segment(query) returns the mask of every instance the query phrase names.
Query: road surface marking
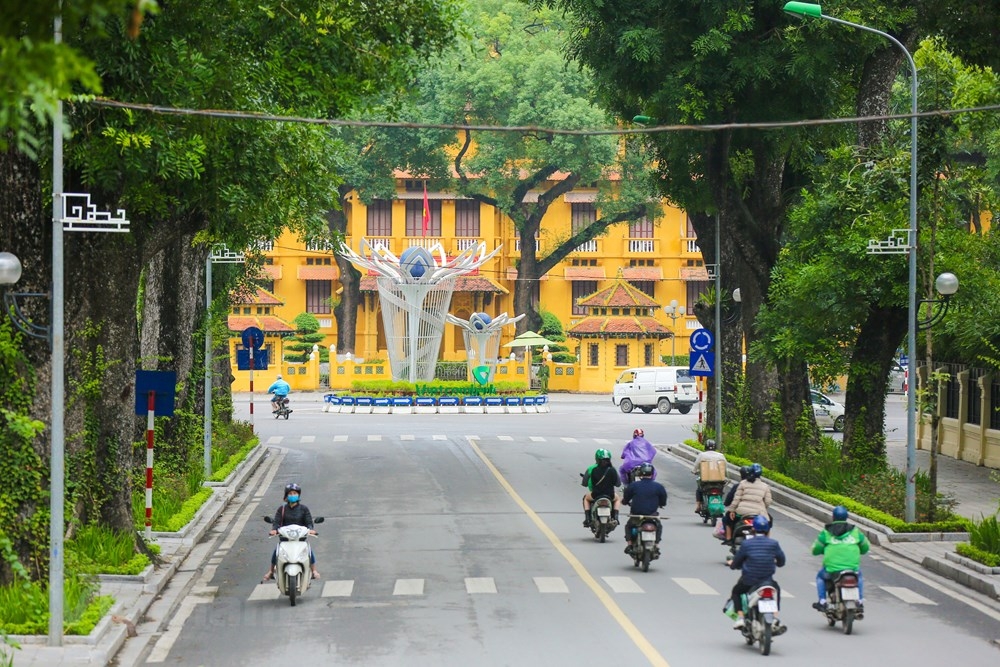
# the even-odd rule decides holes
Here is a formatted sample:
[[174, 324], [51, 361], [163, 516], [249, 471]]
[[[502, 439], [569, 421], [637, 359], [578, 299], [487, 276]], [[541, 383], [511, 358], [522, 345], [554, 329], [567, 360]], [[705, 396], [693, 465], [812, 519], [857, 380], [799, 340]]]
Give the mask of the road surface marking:
[[543, 437], [539, 436], [530, 436], [530, 440], [534, 442], [544, 442], [547, 440]]
[[367, 436], [367, 440], [371, 442], [372, 441], [381, 441], [383, 437], [379, 434], [370, 434]]
[[404, 434], [399, 437], [403, 441], [411, 441], [415, 440], [415, 436], [412, 434]]
[[284, 436], [272, 436], [268, 438], [267, 444], [278, 444], [282, 441]]
[[514, 437], [507, 435], [499, 435], [497, 440], [504, 441], [513, 441]]
[[1000, 621], [1000, 613], [993, 609], [967, 596], [955, 591], [953, 591], [930, 579], [902, 565], [892, 562], [889, 558], [882, 561], [884, 565], [905, 574], [911, 578], [932, 588], [940, 593], [964, 604], [995, 620]]
[[497, 593], [495, 581], [492, 577], [482, 577], [480, 578], [465, 578], [466, 591], [470, 594]]
[[518, 494], [513, 487], [473, 440], [469, 439], [469, 445], [490, 471], [501, 486], [571, 566], [576, 574], [590, 589], [607, 610], [609, 614], [625, 632], [653, 667], [669, 667], [669, 663], [641, 632], [596, 579], [528, 504]]
[[321, 596], [324, 597], [348, 597], [353, 594], [354, 580], [334, 580], [325, 582], [323, 586]]
[[347, 435], [335, 435], [334, 438], [334, 442], [345, 442], [349, 439]]
[[673, 581], [683, 588], [686, 592], [692, 595], [720, 595], [717, 591], [700, 579], [694, 578], [680, 578], [674, 577]]
[[471, 441], [477, 440], [480, 440], [480, 436], [476, 435], [466, 435], [465, 438]]
[[881, 589], [896, 597], [904, 602], [911, 604], [937, 605], [937, 603], [905, 587], [900, 587], [880, 586]]
[[610, 440], [609, 439], [601, 438], [595, 438], [595, 443], [600, 444], [608, 445], [612, 444]]
[[316, 439], [314, 435], [305, 435], [301, 437], [301, 443], [310, 443], [315, 442], [315, 438]]
[[269, 582], [257, 584], [248, 599], [249, 601], [260, 600], [272, 600], [280, 597], [280, 591], [276, 584], [273, 581]]
[[560, 577], [533, 577], [534, 581], [537, 588], [540, 593], [569, 593], [569, 589], [564, 580]]
[[644, 591], [631, 577], [609, 576], [601, 577], [614, 593], [644, 593]]
[[424, 579], [397, 579], [393, 591], [393, 596], [418, 595], [423, 595], [424, 591]]
[[432, 436], [433, 441], [434, 440], [447, 440], [447, 436], [445, 435], [436, 434]]
[[563, 437], [560, 439], [564, 442], [570, 443], [574, 443], [579, 442], [578, 439], [571, 437]]

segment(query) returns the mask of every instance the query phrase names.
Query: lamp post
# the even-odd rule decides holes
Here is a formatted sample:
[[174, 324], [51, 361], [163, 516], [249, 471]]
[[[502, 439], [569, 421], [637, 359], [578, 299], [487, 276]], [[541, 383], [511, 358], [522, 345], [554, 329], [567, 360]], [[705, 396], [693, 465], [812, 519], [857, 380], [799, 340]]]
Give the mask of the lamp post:
[[686, 307], [678, 305], [678, 300], [674, 299], [667, 305], [663, 306], [664, 313], [672, 320], [671, 329], [672, 336], [671, 361], [671, 365], [675, 365], [675, 347], [676, 333], [674, 330], [677, 319], [686, 315]]
[[[891, 241], [887, 244], [869, 242], [869, 250], [878, 253], [899, 253], [904, 251], [909, 253], [908, 310], [908, 323], [907, 346], [910, 363], [915, 365], [918, 302], [917, 297], [917, 138], [918, 82], [916, 66], [910, 53], [901, 42], [889, 34], [867, 26], [824, 15], [820, 4], [800, 2], [787, 2], [783, 10], [797, 16], [822, 19], [878, 35], [888, 40], [902, 51], [911, 69], [910, 166], [909, 227], [905, 247]], [[916, 519], [916, 461], [915, 442], [916, 420], [916, 391], [914, 382], [909, 382], [907, 389], [907, 429], [906, 452], [905, 519], [912, 524]]]

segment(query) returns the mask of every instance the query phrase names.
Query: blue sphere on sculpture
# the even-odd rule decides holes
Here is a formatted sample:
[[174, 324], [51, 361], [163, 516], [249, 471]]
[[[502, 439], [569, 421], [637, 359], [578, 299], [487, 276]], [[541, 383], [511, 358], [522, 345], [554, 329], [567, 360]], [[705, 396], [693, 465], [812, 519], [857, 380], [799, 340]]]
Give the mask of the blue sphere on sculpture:
[[469, 321], [473, 328], [479, 331], [486, 330], [492, 321], [492, 318], [486, 313], [478, 312], [472, 314]]
[[419, 281], [434, 264], [433, 258], [428, 250], [422, 247], [416, 246], [412, 246], [403, 251], [400, 257], [400, 267], [408, 274]]

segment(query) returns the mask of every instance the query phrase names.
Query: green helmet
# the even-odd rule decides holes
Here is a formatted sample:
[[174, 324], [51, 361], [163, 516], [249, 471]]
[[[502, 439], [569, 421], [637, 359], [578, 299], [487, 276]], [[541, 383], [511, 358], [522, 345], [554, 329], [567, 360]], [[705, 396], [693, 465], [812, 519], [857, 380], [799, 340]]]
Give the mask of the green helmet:
[[602, 460], [611, 460], [611, 451], [604, 449], [598, 449], [595, 453], [595, 461], [599, 462]]

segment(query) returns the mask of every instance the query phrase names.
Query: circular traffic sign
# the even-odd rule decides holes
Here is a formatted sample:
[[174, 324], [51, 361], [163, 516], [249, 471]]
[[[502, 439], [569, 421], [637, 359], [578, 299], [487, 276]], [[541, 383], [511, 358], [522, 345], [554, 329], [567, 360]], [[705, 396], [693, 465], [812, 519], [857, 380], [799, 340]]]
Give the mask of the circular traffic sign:
[[243, 344], [246, 348], [258, 350], [262, 348], [264, 341], [264, 334], [262, 330], [257, 327], [248, 327], [243, 330], [241, 335]]
[[714, 338], [709, 330], [703, 328], [693, 331], [690, 337], [690, 346], [692, 350], [699, 352], [704, 352], [710, 350], [714, 344]]

